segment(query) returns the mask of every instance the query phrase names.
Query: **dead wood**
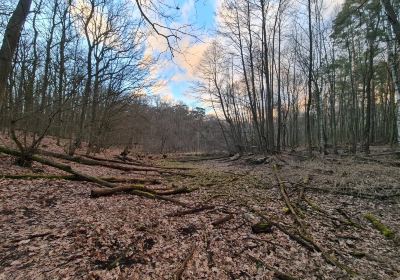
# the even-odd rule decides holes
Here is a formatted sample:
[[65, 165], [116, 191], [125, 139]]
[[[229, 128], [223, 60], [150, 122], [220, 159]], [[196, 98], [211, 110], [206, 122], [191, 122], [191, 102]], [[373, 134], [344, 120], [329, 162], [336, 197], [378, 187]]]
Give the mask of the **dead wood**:
[[80, 156], [85, 157], [93, 160], [106, 162], [119, 164], [132, 165], [138, 165], [148, 167], [152, 167], [141, 162], [132, 160], [133, 161], [119, 160], [107, 159], [99, 157], [88, 155], [82, 155]]
[[306, 197], [304, 197], [304, 201], [313, 209], [318, 212], [333, 220], [337, 221], [345, 225], [349, 225], [357, 227], [361, 227], [359, 225], [348, 219], [347, 220], [347, 221], [340, 218], [336, 217], [332, 215], [327, 211], [323, 209], [320, 207], [310, 199]]
[[[32, 160], [43, 164], [48, 165], [74, 175], [87, 181], [91, 182], [96, 183], [100, 186], [110, 188], [110, 193], [106, 193], [105, 195], [109, 195], [113, 193], [123, 191], [121, 190], [127, 187], [123, 186], [119, 186], [114, 183], [109, 182], [96, 177], [95, 177], [81, 173], [71, 168], [71, 166], [51, 161], [51, 160], [39, 157], [40, 156], [33, 155]], [[138, 189], [141, 188], [137, 186], [135, 187], [130, 186], [130, 193], [149, 198], [163, 200], [171, 202], [184, 207], [189, 207], [184, 203], [171, 198], [167, 198], [156, 193], [147, 192], [148, 189]], [[0, 146], [0, 152], [14, 156], [20, 156], [20, 152], [4, 147]], [[97, 195], [98, 189], [91, 192], [91, 197], [97, 197], [102, 195]]]
[[251, 227], [253, 233], [255, 234], [264, 233], [272, 233], [272, 224], [267, 222], [259, 222], [255, 224]]
[[91, 197], [94, 198], [105, 196], [108, 196], [116, 193], [123, 192], [129, 192], [134, 190], [139, 191], [146, 192], [150, 194], [155, 194], [155, 192], [150, 189], [147, 188], [142, 185], [129, 185], [127, 186], [117, 186], [110, 188], [104, 189], [106, 188], [99, 188], [91, 190]]
[[275, 169], [275, 175], [279, 183], [280, 189], [286, 205], [289, 209], [295, 221], [300, 227], [299, 233], [299, 237], [300, 236], [314, 247], [316, 251], [320, 252], [324, 259], [329, 263], [345, 271], [350, 275], [355, 275], [356, 273], [354, 270], [343, 264], [337, 260], [335, 256], [327, 253], [321, 246], [316, 243], [311, 235], [308, 231], [306, 227], [300, 219], [297, 213], [291, 203], [286, 193], [285, 186], [281, 181]]
[[203, 206], [202, 206], [195, 208], [184, 211], [181, 211], [173, 213], [168, 214], [165, 216], [172, 217], [180, 217], [186, 215], [193, 214], [207, 210], [210, 210], [215, 208], [215, 206], [209, 205], [205, 205]]
[[343, 195], [355, 197], [362, 199], [370, 199], [374, 200], [376, 199], [381, 200], [385, 200], [397, 197], [400, 197], [400, 192], [398, 193], [384, 194], [376, 194], [370, 193], [360, 192], [356, 190], [352, 190], [348, 188], [342, 188], [330, 189], [314, 187], [306, 186], [305, 190], [323, 193], [326, 193], [334, 195]]
[[[111, 188], [115, 186], [115, 184], [105, 181], [99, 178], [84, 174], [77, 171], [72, 168], [71, 166], [52, 161], [48, 159], [33, 155], [31, 160], [53, 167], [59, 169], [76, 176], [79, 178], [83, 178], [87, 181], [93, 182], [105, 187]], [[14, 156], [18, 157], [22, 154], [20, 152], [15, 150], [0, 146], [0, 152]]]
[[145, 192], [150, 194], [159, 196], [186, 193], [188, 193], [194, 191], [185, 187], [184, 187], [177, 189], [169, 190], [161, 192], [156, 191], [148, 188], [142, 185], [130, 185], [126, 186], [114, 186], [116, 187], [106, 189], [102, 188], [93, 189], [91, 192], [91, 197], [96, 198], [96, 197], [107, 196], [118, 193], [123, 192], [130, 192], [134, 190]]
[[295, 241], [308, 250], [312, 252], [316, 251], [315, 250], [314, 246], [308, 242], [308, 241], [286, 229], [286, 227], [274, 221], [258, 211], [253, 209], [247, 205], [246, 205], [249, 210], [254, 213], [258, 215], [261, 219], [275, 227], [279, 230], [281, 231]]
[[222, 217], [212, 222], [212, 224], [215, 228], [216, 227], [234, 218], [234, 215], [233, 214], [229, 214], [227, 215]]
[[186, 187], [179, 187], [181, 188], [170, 189], [172, 190], [167, 190], [159, 192], [159, 195], [173, 195], [178, 194], [189, 193], [194, 191], [198, 189], [196, 188], [194, 188], [190, 189]]
[[204, 161], [215, 160], [224, 159], [228, 158], [228, 155], [224, 155], [224, 156], [205, 157], [191, 158], [186, 158], [176, 159], [176, 161], [181, 162], [197, 162]]
[[264, 262], [257, 258], [248, 254], [248, 258], [253, 261], [257, 264], [260, 264], [265, 267], [269, 270], [273, 272], [274, 272], [274, 276], [278, 279], [283, 280], [295, 280], [300, 279], [293, 276], [282, 272]]
[[[13, 179], [27, 179], [31, 180], [40, 179], [46, 179], [53, 180], [51, 179], [59, 180], [82, 181], [86, 180], [84, 178], [73, 175], [68, 175], [36, 174], [0, 174], [0, 178]], [[106, 181], [114, 183], [130, 183], [132, 184], [139, 183], [145, 184], [143, 183], [156, 184], [161, 184], [161, 181], [156, 179], [138, 178], [128, 178], [106, 177], [100, 177], [100, 179]]]
[[193, 244], [189, 250], [189, 252], [182, 263], [177, 270], [174, 277], [174, 280], [181, 280], [182, 278], [182, 276], [189, 262], [193, 256], [194, 253], [196, 248], [195, 244]]
[[371, 213], [367, 213], [363, 215], [382, 235], [389, 239], [393, 238], [395, 234], [394, 231], [384, 224], [375, 216]]
[[345, 217], [348, 222], [348, 224], [349, 224], [358, 228], [362, 228], [363, 229], [364, 227], [358, 223], [354, 221], [353, 220], [345, 211], [346, 210], [344, 210], [340, 208], [336, 209], [338, 213], [339, 213], [344, 217]]
[[363, 161], [372, 162], [383, 165], [388, 166], [400, 167], [400, 162], [398, 161], [385, 161], [372, 158], [369, 157], [355, 156], [354, 159], [359, 161]]
[[274, 174], [279, 186], [281, 194], [284, 199], [286, 205], [295, 220], [295, 222], [299, 225], [301, 230], [304, 232], [306, 231], [303, 223], [299, 217], [298, 211], [295, 210], [295, 206], [292, 205], [286, 191], [285, 185], [279, 177], [275, 169]]
[[159, 172], [160, 170], [156, 168], [137, 167], [127, 166], [118, 165], [91, 159], [86, 158], [79, 156], [72, 156], [65, 154], [58, 153], [40, 150], [39, 153], [45, 156], [53, 157], [82, 164], [92, 166], [100, 166], [118, 170], [127, 171], [138, 171], [149, 172], [147, 171]]

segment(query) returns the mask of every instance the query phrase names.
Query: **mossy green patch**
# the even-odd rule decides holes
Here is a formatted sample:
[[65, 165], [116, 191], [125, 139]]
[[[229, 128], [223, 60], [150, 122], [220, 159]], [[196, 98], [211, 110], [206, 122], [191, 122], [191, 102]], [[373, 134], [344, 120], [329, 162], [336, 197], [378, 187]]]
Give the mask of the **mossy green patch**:
[[366, 213], [364, 216], [380, 233], [381, 231], [381, 234], [388, 238], [393, 238], [394, 236], [394, 231], [385, 225], [380, 221], [374, 215], [370, 213]]

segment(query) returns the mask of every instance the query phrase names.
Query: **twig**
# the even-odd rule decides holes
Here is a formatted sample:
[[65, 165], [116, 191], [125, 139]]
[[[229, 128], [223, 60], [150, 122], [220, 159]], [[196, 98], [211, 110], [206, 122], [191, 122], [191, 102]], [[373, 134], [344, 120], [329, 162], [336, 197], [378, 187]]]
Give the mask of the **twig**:
[[183, 262], [177, 270], [174, 277], [174, 280], [181, 280], [182, 278], [182, 276], [187, 266], [187, 265], [193, 256], [194, 253], [196, 248], [195, 244], [193, 244], [190, 249], [189, 252], [189, 253], [185, 258]]

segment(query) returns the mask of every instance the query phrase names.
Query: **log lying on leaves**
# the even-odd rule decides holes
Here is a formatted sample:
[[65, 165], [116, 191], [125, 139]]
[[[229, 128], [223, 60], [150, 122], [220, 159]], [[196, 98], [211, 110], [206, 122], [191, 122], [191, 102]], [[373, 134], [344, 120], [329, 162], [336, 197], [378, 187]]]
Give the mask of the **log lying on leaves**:
[[78, 163], [86, 165], [95, 166], [101, 166], [113, 169], [125, 171], [140, 171], [149, 172], [147, 171], [159, 172], [160, 170], [156, 168], [144, 167], [139, 167], [125, 166], [113, 164], [97, 160], [90, 159], [79, 156], [70, 156], [66, 154], [52, 152], [40, 150], [39, 153], [45, 156], [53, 157]]
[[175, 213], [168, 214], [165, 216], [172, 217], [180, 217], [186, 215], [192, 214], [200, 212], [207, 210], [210, 210], [215, 208], [215, 206], [209, 205], [206, 205], [202, 206], [188, 210], [184, 211], [175, 212]]
[[[96, 177], [81, 173], [73, 169], [71, 166], [52, 161], [48, 159], [33, 155], [32, 160], [43, 164], [46, 165], [59, 169], [76, 176], [79, 178], [85, 179], [87, 181], [93, 182], [105, 187], [111, 188], [117, 186], [114, 184], [106, 181]], [[0, 146], [0, 152], [14, 156], [18, 157], [22, 156], [20, 152], [15, 150]]]
[[350, 196], [362, 199], [383, 200], [391, 199], [393, 198], [400, 197], [400, 192], [396, 192], [388, 194], [377, 194], [373, 193], [361, 192], [356, 190], [352, 190], [348, 188], [338, 188], [334, 189], [315, 187], [305, 187], [305, 191], [310, 191], [318, 193], [325, 193], [333, 195], [341, 195]]
[[368, 213], [364, 214], [364, 216], [382, 235], [390, 239], [394, 237], [394, 231], [392, 230], [384, 224], [377, 218], [372, 214], [371, 213]]
[[[59, 175], [45, 174], [47, 175], [39, 174], [0, 174], [0, 178], [13, 179], [26, 179], [33, 180], [38, 179], [61, 180], [80, 181], [84, 181], [85, 178], [78, 177], [74, 175]], [[107, 181], [113, 183], [120, 183], [143, 184], [147, 183], [152, 184], [161, 184], [161, 181], [157, 179], [137, 178], [128, 178], [106, 177], [100, 177], [101, 180]]]
[[275, 175], [280, 187], [281, 193], [284, 199], [286, 205], [289, 209], [295, 221], [299, 225], [298, 235], [309, 244], [317, 251], [320, 252], [325, 261], [345, 271], [352, 276], [358, 274], [354, 270], [342, 263], [337, 260], [335, 256], [327, 253], [324, 248], [317, 243], [315, 241], [311, 234], [308, 232], [307, 228], [298, 215], [294, 207], [291, 203], [289, 198], [286, 193], [286, 189], [284, 184], [278, 175], [275, 168]]
[[[114, 183], [109, 182], [96, 177], [81, 173], [75, 170], [70, 166], [52, 161], [48, 159], [39, 157], [40, 156], [33, 155], [32, 160], [55, 168], [59, 169], [83, 179], [97, 184], [103, 187], [110, 188], [112, 194], [116, 192], [115, 189], [113, 190], [111, 189], [119, 187], [119, 186]], [[148, 192], [146, 191], [149, 189], [137, 189], [140, 187], [131, 188], [130, 193], [140, 196], [155, 199], [163, 200], [171, 202], [179, 205], [184, 207], [188, 207], [186, 204], [171, 198], [164, 197], [164, 196]], [[0, 146], [0, 152], [3, 153], [18, 157], [22, 155], [20, 152], [15, 150]]]
[[143, 163], [138, 161], [131, 160], [133, 161], [128, 161], [121, 159], [120, 159], [117, 157], [119, 160], [107, 159], [94, 156], [88, 155], [82, 155], [82, 156], [93, 160], [105, 162], [112, 163], [120, 164], [131, 165], [138, 165], [143, 166], [150, 167], [152, 166], [147, 166]]
[[136, 190], [140, 191], [159, 196], [175, 194], [188, 193], [194, 190], [192, 190], [184, 187], [182, 188], [164, 191], [162, 192], [156, 191], [143, 186], [144, 185], [131, 185], [127, 186], [116, 186], [112, 188], [107, 189], [101, 188], [93, 189], [91, 192], [91, 197], [96, 197], [107, 196], [118, 193], [123, 192], [130, 192], [134, 190]]

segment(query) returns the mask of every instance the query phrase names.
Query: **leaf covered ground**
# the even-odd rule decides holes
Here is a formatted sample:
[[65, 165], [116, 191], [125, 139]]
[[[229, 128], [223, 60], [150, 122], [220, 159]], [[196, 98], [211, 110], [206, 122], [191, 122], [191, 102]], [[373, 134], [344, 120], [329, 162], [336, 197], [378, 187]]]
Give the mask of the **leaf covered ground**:
[[[398, 232], [400, 228], [399, 191], [400, 174], [397, 159], [386, 156], [373, 161], [364, 158], [328, 156], [311, 160], [285, 153], [263, 159], [261, 165], [255, 155], [232, 161], [228, 158], [204, 160], [182, 156], [152, 159], [152, 163], [172, 167], [185, 166], [194, 168], [185, 172], [185, 176], [178, 174], [160, 176], [151, 172], [123, 172], [102, 167], [71, 164], [76, 169], [97, 176], [132, 177], [152, 177], [161, 179], [162, 184], [148, 186], [157, 190], [180, 186], [198, 189], [191, 193], [175, 195], [174, 198], [200, 211], [192, 213], [185, 208], [167, 201], [154, 200], [125, 193], [95, 199], [90, 197], [90, 190], [97, 187], [94, 183], [49, 179], [0, 179], [0, 279], [272, 279], [288, 277], [295, 279], [400, 279], [400, 260]], [[0, 169], [2, 174], [63, 174], [57, 170], [35, 163], [32, 169], [16, 167], [12, 157], [0, 155]], [[370, 214], [392, 232], [386, 236], [365, 217]], [[251, 227], [260, 222], [269, 224], [269, 231], [255, 234]], [[303, 234], [318, 246], [309, 248], [294, 238]], [[282, 195], [282, 186], [299, 220], [291, 212]]]

